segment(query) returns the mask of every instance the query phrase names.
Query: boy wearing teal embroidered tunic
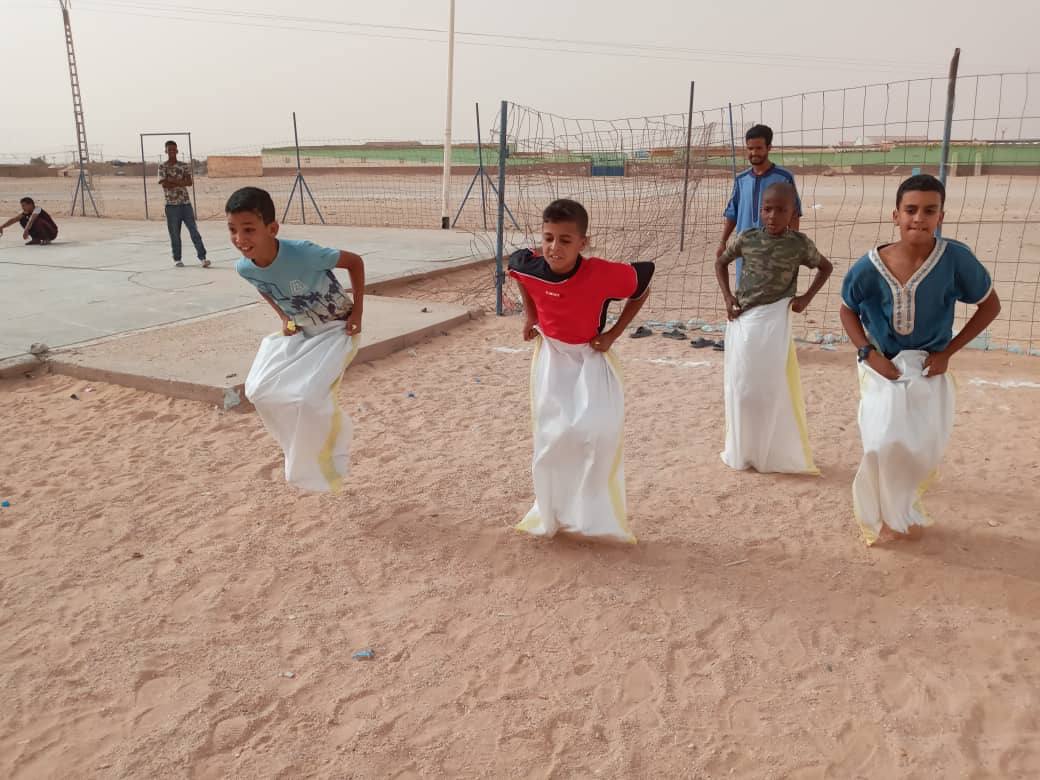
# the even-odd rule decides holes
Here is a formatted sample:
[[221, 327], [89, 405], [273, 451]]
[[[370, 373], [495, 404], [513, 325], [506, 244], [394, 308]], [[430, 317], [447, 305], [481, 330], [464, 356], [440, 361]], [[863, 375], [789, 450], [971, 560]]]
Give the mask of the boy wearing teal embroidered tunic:
[[[945, 188], [939, 180], [927, 174], [909, 178], [899, 186], [893, 219], [900, 231], [900, 241], [875, 248], [856, 262], [843, 281], [840, 317], [845, 330], [858, 352], [863, 392], [859, 419], [866, 453], [854, 488], [857, 516], [869, 544], [890, 533], [903, 534], [929, 523], [919, 503], [924, 481], [909, 490], [897, 490], [892, 482], [914, 464], [891, 461], [925, 441], [936, 456], [930, 470], [937, 468], [952, 422], [954, 385], [944, 377], [951, 357], [980, 334], [997, 317], [1001, 307], [989, 273], [964, 243], [935, 236], [944, 214]], [[912, 432], [891, 432], [887, 439], [875, 429], [885, 426], [909, 427], [886, 415], [898, 413], [878, 404], [879, 416], [866, 415], [863, 404], [870, 402], [867, 382], [880, 393], [905, 393], [907, 421], [922, 420], [933, 412], [926, 404], [948, 404], [947, 421], [936, 417], [944, 432], [919, 431], [920, 441], [909, 441]], [[977, 306], [973, 315], [957, 335], [952, 335], [956, 302]], [[869, 481], [864, 473], [870, 459], [874, 473]], [[878, 435], [877, 450], [867, 444]]]

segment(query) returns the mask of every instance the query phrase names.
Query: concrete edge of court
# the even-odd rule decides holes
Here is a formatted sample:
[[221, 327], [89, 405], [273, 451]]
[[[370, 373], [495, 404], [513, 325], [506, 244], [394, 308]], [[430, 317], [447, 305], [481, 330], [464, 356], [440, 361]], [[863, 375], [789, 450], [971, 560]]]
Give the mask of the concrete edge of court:
[[[37, 357], [27, 352], [0, 359], [0, 380], [12, 379], [31, 374], [50, 373], [66, 375], [88, 381], [109, 382], [187, 400], [195, 400], [246, 411], [252, 407], [245, 399], [241, 383], [231, 385], [149, 376], [126, 366], [118, 368], [102, 365], [92, 366], [89, 359], [82, 358], [105, 345], [122, 344], [112, 348], [132, 352], [136, 345], [133, 339], [182, 327], [211, 322], [256, 307], [264, 308], [258, 303], [250, 303], [217, 312], [131, 330], [62, 346]], [[363, 344], [354, 362], [361, 363], [376, 360], [413, 345], [439, 330], [449, 329], [483, 314], [482, 309], [455, 307], [452, 315], [399, 333], [388, 334], [371, 343]], [[482, 258], [463, 263], [452, 263], [438, 268], [418, 271], [375, 282], [367, 286], [368, 300], [373, 300], [404, 285], [427, 280], [492, 264], [496, 258]], [[414, 301], [425, 309], [432, 306], [442, 310], [446, 305]]]
[[[186, 321], [144, 329], [56, 350], [38, 358], [32, 355], [18, 356], [0, 362], [0, 379], [16, 378], [25, 374], [51, 373], [93, 382], [108, 383], [178, 399], [208, 403], [226, 410], [246, 412], [254, 409], [245, 396], [243, 385], [260, 340], [275, 329], [276, 321], [267, 306], [259, 303]], [[353, 365], [379, 360], [484, 315], [483, 309], [372, 295], [366, 297], [365, 320], [363, 324], [362, 343]]]
[[[105, 382], [179, 399], [208, 403], [226, 410], [247, 412], [254, 409], [245, 397], [244, 382], [260, 340], [274, 329], [274, 316], [264, 304], [251, 306], [185, 323], [160, 327], [121, 338], [110, 338], [90, 346], [61, 350], [49, 356], [44, 365], [49, 372], [92, 382]], [[352, 365], [375, 361], [416, 344], [431, 336], [442, 333], [483, 315], [482, 309], [366, 295], [366, 317], [362, 334], [363, 342]], [[211, 338], [216, 328], [223, 336], [215, 345]], [[380, 323], [374, 327], [369, 324], [374, 318]]]

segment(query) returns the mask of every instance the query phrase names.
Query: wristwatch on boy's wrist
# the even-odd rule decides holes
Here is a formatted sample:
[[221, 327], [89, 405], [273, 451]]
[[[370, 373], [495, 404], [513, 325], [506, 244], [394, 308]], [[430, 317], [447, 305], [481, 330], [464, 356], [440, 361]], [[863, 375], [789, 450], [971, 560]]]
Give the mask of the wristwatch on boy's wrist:
[[857, 358], [858, 362], [865, 362], [869, 357], [870, 352], [875, 350], [875, 347], [871, 344], [867, 344], [857, 350]]

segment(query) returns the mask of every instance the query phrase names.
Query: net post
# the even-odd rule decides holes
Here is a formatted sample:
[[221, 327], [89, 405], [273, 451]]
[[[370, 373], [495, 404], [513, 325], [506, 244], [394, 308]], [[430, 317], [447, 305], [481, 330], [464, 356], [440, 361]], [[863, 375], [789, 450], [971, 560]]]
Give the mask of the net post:
[[688, 204], [688, 192], [690, 169], [690, 163], [692, 132], [692, 123], [695, 83], [691, 80], [690, 87], [689, 104], [687, 122], [687, 130], [685, 156], [685, 167], [683, 189], [683, 199], [679, 243], [679, 250], [681, 253], [684, 249]]
[[498, 178], [498, 203], [496, 237], [496, 315], [503, 316], [503, 286], [504, 278], [503, 259], [504, 237], [505, 199], [505, 189], [507, 146], [507, 134], [508, 104], [504, 99], [501, 103], [499, 143]]
[[[959, 63], [960, 49], [956, 48], [950, 62], [943, 136], [939, 172], [939, 179], [945, 187], [946, 181], [952, 131], [952, 124], [955, 101], [957, 75]], [[937, 237], [941, 237], [942, 226], [941, 222], [937, 229]]]

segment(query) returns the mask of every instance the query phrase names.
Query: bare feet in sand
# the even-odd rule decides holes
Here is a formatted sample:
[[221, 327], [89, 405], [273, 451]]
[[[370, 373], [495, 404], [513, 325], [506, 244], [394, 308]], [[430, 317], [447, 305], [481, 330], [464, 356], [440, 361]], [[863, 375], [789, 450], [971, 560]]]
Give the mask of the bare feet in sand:
[[892, 529], [886, 524], [882, 524], [882, 528], [876, 543], [880, 544], [895, 541], [917, 541], [923, 538], [925, 527], [918, 525], [911, 525], [906, 533], [899, 532]]

